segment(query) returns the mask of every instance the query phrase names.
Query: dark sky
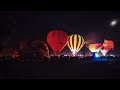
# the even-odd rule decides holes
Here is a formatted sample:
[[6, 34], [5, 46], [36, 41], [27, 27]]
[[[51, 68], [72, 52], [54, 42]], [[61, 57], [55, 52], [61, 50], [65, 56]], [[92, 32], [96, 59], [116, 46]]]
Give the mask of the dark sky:
[[[0, 12], [0, 16], [1, 32], [5, 32], [5, 30], [7, 29], [3, 29], [3, 25], [4, 27], [5, 28], [7, 27], [7, 24], [12, 23], [16, 21], [15, 28], [16, 26], [16, 33], [15, 31], [16, 36], [16, 40], [25, 37], [29, 37], [27, 36], [34, 38], [34, 37], [41, 38], [45, 41], [46, 41], [46, 37], [49, 31], [53, 30], [54, 29], [60, 29], [64, 31], [69, 35], [75, 33], [82, 35], [84, 38], [88, 33], [93, 32], [98, 32], [102, 33], [103, 37], [105, 36], [104, 33], [107, 30], [112, 30], [113, 32], [113, 28], [109, 25], [111, 20], [115, 19], [119, 19], [120, 17], [120, 12], [110, 11], [20, 11], [12, 12], [8, 11], [10, 12]], [[117, 38], [117, 36], [112, 34], [112, 37]], [[3, 35], [5, 35], [4, 33]]]
[[[120, 12], [100, 11], [28, 11], [12, 12], [8, 11], [10, 12], [2, 12], [0, 13], [3, 20], [3, 17], [8, 16], [10, 23], [10, 19], [12, 16], [15, 17], [17, 24], [17, 33], [18, 31], [22, 33], [28, 34], [28, 30], [29, 32], [29, 34], [34, 34], [32, 33], [40, 32], [46, 35], [48, 32], [49, 31], [56, 28], [61, 29], [68, 33], [69, 34], [76, 33], [83, 34], [83, 35], [87, 33], [87, 32], [96, 31], [102, 31], [108, 28], [110, 21], [114, 19], [115, 17], [115, 19], [120, 17]], [[4, 18], [4, 22], [8, 21], [7, 20], [7, 18]]]
[[81, 35], [85, 35], [89, 33], [90, 32], [94, 31], [101, 32], [109, 28], [110, 27], [109, 24], [111, 20], [115, 19], [120, 17], [120, 12], [114, 12], [96, 11], [37, 11], [31, 11], [29, 12], [25, 12], [17, 13], [17, 27], [18, 31], [22, 33], [24, 32], [25, 35], [29, 35], [33, 34], [37, 35], [38, 34], [39, 36], [39, 33], [46, 37], [47, 34], [50, 30], [55, 29], [61, 29], [65, 31], [66, 33], [70, 34], [77, 33]]

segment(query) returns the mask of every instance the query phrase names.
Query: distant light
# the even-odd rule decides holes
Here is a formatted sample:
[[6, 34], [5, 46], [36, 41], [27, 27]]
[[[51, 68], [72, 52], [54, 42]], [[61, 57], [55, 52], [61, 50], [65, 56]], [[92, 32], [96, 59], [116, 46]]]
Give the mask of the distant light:
[[97, 58], [100, 57], [98, 53], [95, 53], [95, 57]]
[[114, 57], [116, 56], [112, 54], [110, 56]]
[[110, 25], [113, 26], [115, 26], [116, 25], [118, 21], [117, 20], [113, 20]]
[[80, 56], [84, 56], [82, 55], [77, 55]]
[[51, 55], [49, 56], [53, 56], [55, 55]]

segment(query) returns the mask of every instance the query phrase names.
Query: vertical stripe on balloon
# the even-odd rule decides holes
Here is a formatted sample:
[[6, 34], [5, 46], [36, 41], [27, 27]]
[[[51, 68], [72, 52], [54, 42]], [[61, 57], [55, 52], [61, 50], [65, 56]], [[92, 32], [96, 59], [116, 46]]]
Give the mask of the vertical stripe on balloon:
[[77, 40], [77, 35], [75, 33], [74, 38], [74, 50], [76, 50], [76, 46]]

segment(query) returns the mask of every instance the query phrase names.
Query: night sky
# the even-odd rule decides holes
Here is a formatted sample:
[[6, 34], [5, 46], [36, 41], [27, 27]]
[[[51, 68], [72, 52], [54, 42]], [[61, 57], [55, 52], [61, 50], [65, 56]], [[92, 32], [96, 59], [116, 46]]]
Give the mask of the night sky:
[[[119, 29], [120, 24], [118, 23], [114, 28], [110, 26], [110, 22], [115, 19], [120, 19], [120, 12], [106, 11], [20, 11], [12, 12], [8, 11], [10, 12], [0, 12], [0, 26], [1, 42], [5, 36], [13, 35], [13, 38], [16, 42], [23, 39], [24, 38], [39, 38], [45, 41], [46, 43], [46, 37], [49, 31], [53, 30], [54, 29], [60, 29], [64, 31], [69, 35], [74, 34], [79, 34], [83, 36], [84, 37], [91, 32], [99, 32], [102, 36], [102, 37], [111, 39], [116, 42], [118, 43], [120, 41], [118, 35], [119, 37], [120, 32]], [[71, 53], [67, 47], [60, 53], [62, 54]], [[104, 33], [107, 32], [112, 34], [108, 34], [108, 36]], [[116, 47], [119, 48], [117, 44], [116, 43]], [[82, 48], [81, 52], [83, 50]], [[51, 53], [53, 52], [51, 51], [50, 51]]]

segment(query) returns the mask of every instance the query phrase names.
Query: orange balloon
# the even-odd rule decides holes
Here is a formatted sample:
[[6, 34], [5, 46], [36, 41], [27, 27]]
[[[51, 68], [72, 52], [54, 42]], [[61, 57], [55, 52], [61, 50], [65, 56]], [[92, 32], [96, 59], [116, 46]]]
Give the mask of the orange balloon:
[[90, 44], [89, 47], [88, 47], [91, 52], [99, 52], [100, 47], [101, 49], [102, 44], [100, 43], [96, 43], [98, 44]]

